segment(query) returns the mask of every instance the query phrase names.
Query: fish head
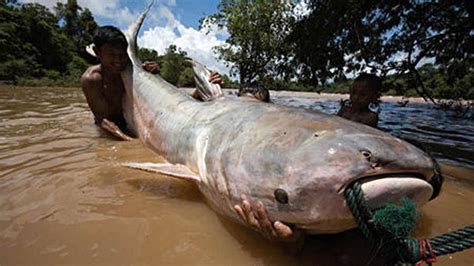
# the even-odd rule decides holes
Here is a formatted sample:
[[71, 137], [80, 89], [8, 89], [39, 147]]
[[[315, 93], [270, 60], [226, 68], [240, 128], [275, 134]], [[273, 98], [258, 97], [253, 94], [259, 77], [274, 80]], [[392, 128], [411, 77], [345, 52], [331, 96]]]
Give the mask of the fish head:
[[293, 131], [288, 129], [281, 138], [274, 136], [270, 145], [258, 147], [260, 153], [244, 163], [247, 175], [252, 175], [251, 179], [241, 182], [239, 193], [248, 195], [250, 201], [263, 203], [271, 220], [278, 220], [304, 230], [311, 234], [322, 233], [335, 233], [354, 228], [356, 224], [345, 199], [345, 190], [356, 181], [360, 182], [369, 208], [374, 210], [390, 203], [398, 203], [403, 198], [410, 198], [417, 206], [421, 206], [438, 195], [442, 181], [436, 162], [425, 152], [406, 142], [381, 131], [357, 125], [360, 130], [354, 130], [353, 122], [349, 127], [314, 131], [298, 129]]

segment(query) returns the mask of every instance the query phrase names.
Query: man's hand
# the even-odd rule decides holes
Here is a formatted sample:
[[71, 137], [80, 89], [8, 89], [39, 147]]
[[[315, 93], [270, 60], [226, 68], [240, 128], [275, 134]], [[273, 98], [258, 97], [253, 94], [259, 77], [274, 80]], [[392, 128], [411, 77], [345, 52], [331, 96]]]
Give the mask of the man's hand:
[[292, 229], [288, 226], [280, 221], [276, 221], [272, 223], [269, 219], [263, 203], [259, 201], [253, 209], [252, 205], [247, 200], [243, 200], [241, 205], [235, 205], [234, 209], [239, 215], [243, 222], [258, 232], [262, 233], [265, 237], [271, 240], [287, 242], [292, 242], [296, 243], [302, 241], [304, 236], [302, 232], [298, 230]]
[[101, 127], [108, 132], [122, 140], [129, 141], [134, 139], [124, 133], [115, 123], [109, 120], [104, 118], [101, 123]]
[[219, 75], [220, 74], [214, 71], [211, 71], [211, 76], [210, 74], [209, 82], [214, 83], [212, 84], [217, 84], [221, 85], [223, 83], [222, 80], [221, 76]]
[[158, 63], [151, 61], [145, 61], [142, 65], [143, 69], [148, 72], [152, 74], [159, 74], [160, 72], [160, 65]]

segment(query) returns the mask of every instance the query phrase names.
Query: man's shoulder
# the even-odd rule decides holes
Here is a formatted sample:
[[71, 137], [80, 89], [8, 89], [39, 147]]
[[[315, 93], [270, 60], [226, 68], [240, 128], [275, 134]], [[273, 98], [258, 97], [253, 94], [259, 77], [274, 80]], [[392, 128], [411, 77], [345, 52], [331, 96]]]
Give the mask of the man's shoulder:
[[83, 86], [85, 85], [92, 84], [101, 83], [103, 78], [102, 79], [102, 75], [100, 65], [95, 65], [90, 67], [83, 73], [83, 74], [81, 77], [81, 82]]

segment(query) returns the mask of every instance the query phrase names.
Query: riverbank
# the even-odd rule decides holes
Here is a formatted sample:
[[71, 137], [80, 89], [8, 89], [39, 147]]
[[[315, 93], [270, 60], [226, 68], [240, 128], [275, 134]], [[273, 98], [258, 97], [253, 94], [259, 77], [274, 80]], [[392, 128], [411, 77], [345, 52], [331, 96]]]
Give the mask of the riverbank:
[[[330, 101], [337, 101], [341, 100], [349, 99], [349, 94], [324, 93], [308, 92], [283, 91], [282, 91], [270, 91], [271, 96], [284, 97], [303, 97], [314, 98], [323, 101], [329, 100]], [[410, 103], [432, 103], [427, 101], [426, 101], [421, 97], [409, 97], [409, 98], [401, 96], [382, 96], [381, 99], [384, 102], [394, 102], [392, 103], [400, 102], [403, 100], [409, 100]]]
[[[293, 97], [298, 98], [313, 98], [318, 101], [337, 101], [349, 99], [349, 94], [327, 93], [308, 92], [294, 91], [280, 91], [270, 90], [270, 97], [289, 98]], [[382, 96], [381, 98], [382, 102], [388, 102], [395, 103], [402, 102], [408, 100], [409, 103], [418, 103], [433, 104], [429, 101], [425, 101], [422, 97], [415, 97], [393, 96]], [[224, 93], [231, 94], [236, 94], [238, 90], [236, 89], [223, 89]], [[195, 88], [179, 88], [186, 91], [190, 92]], [[473, 103], [473, 101], [464, 101], [463, 104]]]
[[[293, 97], [302, 98], [313, 98], [318, 101], [338, 101], [342, 100], [349, 99], [349, 94], [328, 93], [306, 92], [298, 91], [270, 90], [270, 96], [272, 97], [289, 98]], [[433, 104], [429, 101], [425, 101], [422, 97], [415, 97], [393, 96], [382, 96], [381, 99], [384, 102], [389, 102], [393, 103], [402, 102], [402, 100], [407, 100], [411, 103], [420, 103]], [[5, 87], [13, 89], [13, 90], [21, 88], [26, 89], [41, 89], [46, 87], [28, 86], [18, 86], [12, 85], [0, 84], [0, 88]], [[224, 93], [229, 94], [236, 94], [238, 90], [236, 89], [223, 89]], [[184, 88], [178, 88], [185, 91], [189, 93], [195, 88]], [[465, 104], [474, 104], [474, 100], [467, 100], [462, 102]], [[80, 90], [80, 87], [74, 87]], [[69, 86], [64, 88], [70, 88]]]

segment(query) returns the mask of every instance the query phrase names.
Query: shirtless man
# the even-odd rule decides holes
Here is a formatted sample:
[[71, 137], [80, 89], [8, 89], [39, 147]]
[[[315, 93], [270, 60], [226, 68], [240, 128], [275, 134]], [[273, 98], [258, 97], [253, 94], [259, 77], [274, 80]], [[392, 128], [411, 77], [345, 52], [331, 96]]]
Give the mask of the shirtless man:
[[[98, 58], [100, 64], [89, 67], [84, 73], [81, 78], [81, 85], [88, 104], [94, 115], [95, 123], [106, 131], [122, 140], [132, 140], [132, 135], [128, 128], [122, 113], [122, 98], [125, 92], [123, 83], [120, 74], [130, 62], [127, 53], [127, 48], [128, 44], [124, 35], [120, 30], [112, 26], [103, 26], [96, 31], [93, 45], [85, 48], [91, 55]], [[143, 65], [144, 70], [157, 75], [160, 71], [160, 66], [155, 62], [146, 61]], [[209, 80], [214, 83], [221, 83], [221, 78], [218, 73], [213, 72]]]
[[377, 127], [378, 121], [378, 113], [370, 110], [369, 105], [372, 103], [377, 103], [380, 97], [380, 92], [382, 85], [381, 79], [375, 75], [371, 74], [363, 73], [356, 78], [350, 90], [350, 104], [344, 104], [338, 112], [337, 115], [350, 120], [368, 125], [373, 127]]
[[81, 85], [88, 104], [94, 115], [95, 123], [108, 132], [122, 140], [131, 140], [132, 138], [122, 113], [122, 98], [125, 92], [120, 73], [124, 70], [129, 63], [129, 59], [126, 51], [128, 44], [124, 35], [120, 30], [112, 26], [102, 26], [96, 32], [94, 38], [93, 54], [98, 58], [100, 64], [89, 67], [84, 73], [81, 78]]

